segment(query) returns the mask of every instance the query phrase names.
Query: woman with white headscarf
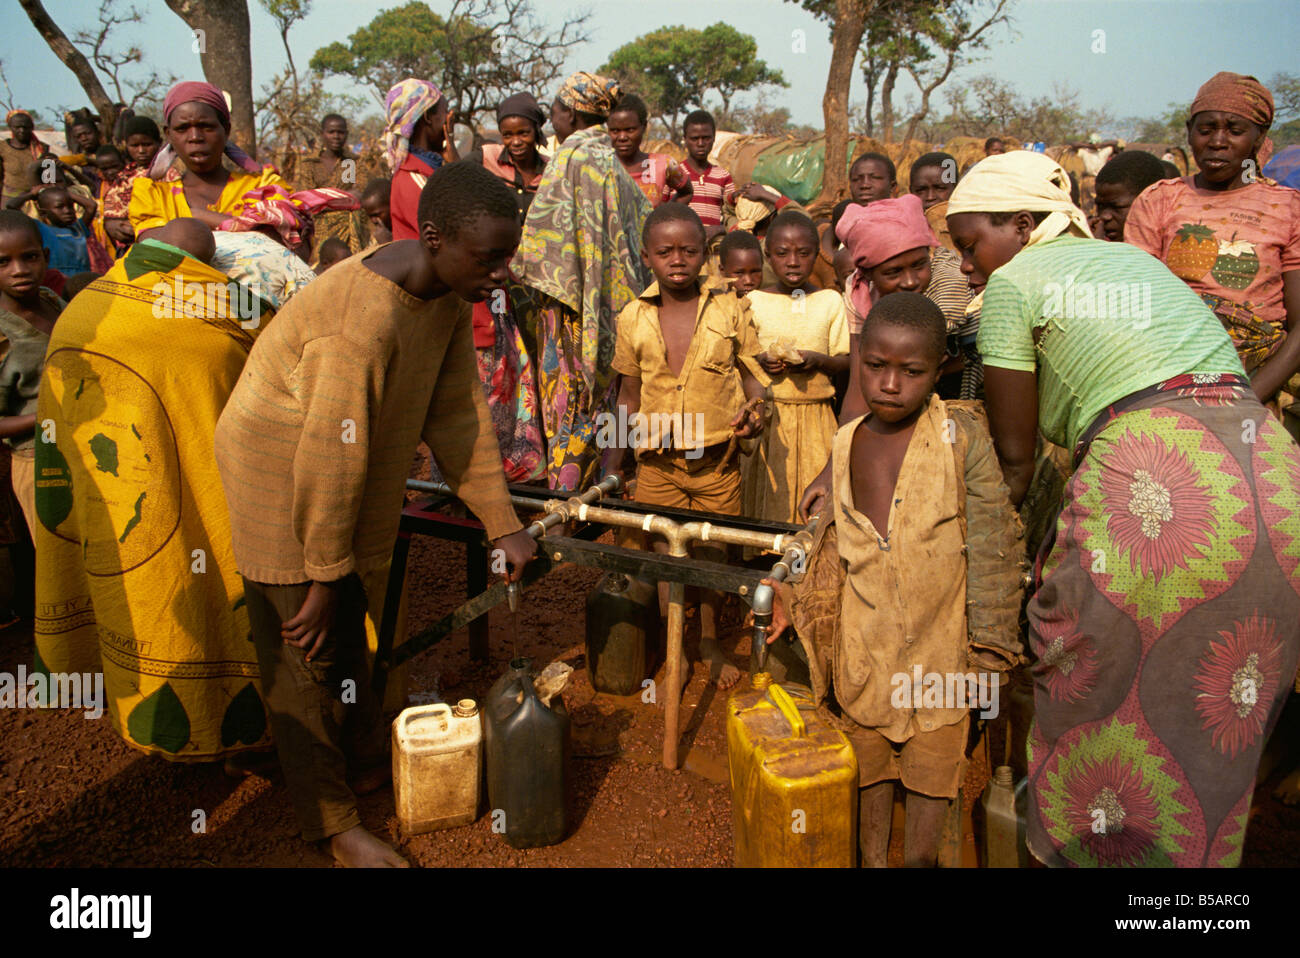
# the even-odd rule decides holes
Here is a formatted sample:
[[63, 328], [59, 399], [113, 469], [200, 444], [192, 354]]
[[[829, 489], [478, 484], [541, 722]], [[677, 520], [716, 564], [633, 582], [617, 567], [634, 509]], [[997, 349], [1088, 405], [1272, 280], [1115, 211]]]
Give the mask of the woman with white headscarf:
[[1073, 453], [1074, 466], [1054, 529], [1041, 547], [1028, 614], [1037, 714], [1029, 736], [1029, 848], [1049, 865], [1230, 866], [1239, 865], [1259, 754], [1296, 675], [1300, 644], [1300, 451], [1255, 397], [1228, 335], [1201, 299], [1156, 259], [1129, 245], [1092, 240], [1084, 216], [1070, 201], [1068, 175], [1045, 155], [1016, 151], [982, 160], [952, 192], [947, 220], [982, 317], [977, 345], [983, 357], [990, 427], [1013, 501], [1019, 504], [1032, 477], [1038, 433]]

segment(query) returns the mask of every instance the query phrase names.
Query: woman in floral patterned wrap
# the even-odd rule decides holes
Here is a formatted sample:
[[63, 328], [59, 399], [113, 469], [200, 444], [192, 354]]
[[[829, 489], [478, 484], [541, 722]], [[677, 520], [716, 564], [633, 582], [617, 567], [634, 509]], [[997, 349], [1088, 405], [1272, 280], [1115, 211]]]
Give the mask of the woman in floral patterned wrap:
[[512, 290], [512, 299], [526, 313], [525, 334], [535, 336], [538, 382], [547, 449], [547, 480], [552, 489], [577, 490], [594, 479], [599, 457], [595, 444], [596, 417], [612, 407], [614, 378], [611, 366], [615, 341], [614, 318], [627, 303], [639, 296], [646, 284], [641, 261], [641, 231], [652, 207], [622, 167], [604, 123], [620, 96], [616, 81], [586, 72], [570, 76], [554, 100], [550, 118], [561, 144], [547, 166], [525, 222], [521, 244], [513, 267], [524, 287]]
[[1239, 865], [1260, 753], [1295, 679], [1300, 635], [1300, 452], [1253, 392], [1227, 332], [1202, 300], [1163, 265], [1133, 246], [1088, 239], [1086, 220], [1069, 198], [1067, 174], [1044, 155], [1019, 152], [984, 158], [952, 192], [947, 220], [982, 315], [978, 346], [984, 358], [990, 427], [1014, 503], [1023, 499], [1033, 471], [1037, 433], [1073, 452], [1074, 468], [1055, 527], [1038, 554], [1035, 592], [1028, 606], [1037, 717], [1029, 734], [1029, 848], [1040, 861], [1057, 866], [1232, 866]]

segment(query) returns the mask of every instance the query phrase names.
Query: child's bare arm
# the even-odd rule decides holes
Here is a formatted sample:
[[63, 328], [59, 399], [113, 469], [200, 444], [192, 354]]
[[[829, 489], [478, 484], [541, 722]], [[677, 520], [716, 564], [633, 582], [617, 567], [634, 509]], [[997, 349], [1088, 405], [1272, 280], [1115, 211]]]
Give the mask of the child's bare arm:
[[849, 357], [847, 353], [835, 356], [813, 351], [799, 351], [804, 360], [805, 367], [811, 370], [819, 371], [831, 376], [842, 373], [849, 368]]
[[[619, 390], [613, 413], [617, 422], [631, 422], [632, 418], [640, 411], [641, 391], [641, 378], [620, 374]], [[628, 451], [623, 444], [624, 437], [618, 429], [613, 429], [611, 441], [602, 453], [601, 470], [602, 475], [612, 474], [625, 477], [624, 468]]]
[[4, 438], [23, 437], [35, 432], [36, 416], [32, 415], [6, 416], [0, 418], [0, 439]]
[[35, 199], [38, 191], [36, 190], [31, 190], [27, 192], [11, 198], [5, 205], [5, 209], [21, 209], [26, 203]]
[[73, 203], [83, 208], [82, 222], [88, 225], [94, 220], [98, 206], [97, 201], [92, 198], [87, 198], [69, 190], [68, 194]]

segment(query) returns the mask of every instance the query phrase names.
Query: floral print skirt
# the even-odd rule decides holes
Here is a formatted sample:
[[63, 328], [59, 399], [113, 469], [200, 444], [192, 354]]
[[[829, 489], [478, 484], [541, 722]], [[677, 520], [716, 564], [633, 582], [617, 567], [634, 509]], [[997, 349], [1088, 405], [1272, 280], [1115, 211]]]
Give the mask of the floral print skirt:
[[1039, 585], [1028, 606], [1037, 716], [1029, 735], [1029, 848], [1039, 860], [1054, 866], [1235, 866], [1240, 863], [1255, 777], [1263, 747], [1296, 677], [1300, 636], [1300, 448], [1236, 377], [1189, 375], [1164, 383], [1103, 415], [1066, 488], [1054, 533], [1040, 551]]

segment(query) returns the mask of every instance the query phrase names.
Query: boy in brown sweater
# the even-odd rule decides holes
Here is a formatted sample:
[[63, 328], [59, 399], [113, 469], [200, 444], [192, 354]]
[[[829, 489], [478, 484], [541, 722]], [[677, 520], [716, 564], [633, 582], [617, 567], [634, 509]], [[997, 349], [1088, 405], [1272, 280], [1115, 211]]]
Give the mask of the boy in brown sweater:
[[448, 483], [478, 516], [517, 579], [535, 549], [511, 507], [492, 423], [478, 379], [469, 303], [483, 300], [503, 284], [520, 236], [516, 203], [506, 185], [476, 164], [456, 162], [430, 178], [419, 199], [420, 239], [390, 243], [332, 269], [297, 294], [259, 338], [215, 431], [215, 452], [229, 506], [233, 551], [245, 583], [248, 611], [280, 761], [306, 840], [330, 839], [332, 854], [346, 866], [402, 866], [405, 860], [361, 826], [347, 772], [370, 772], [387, 764], [383, 719], [368, 676], [364, 622], [368, 601], [362, 579], [388, 561], [394, 543], [412, 451], [423, 438]]
[[[619, 471], [627, 447], [635, 448], [637, 461], [635, 501], [737, 516], [742, 508], [738, 439], [752, 437], [762, 431], [761, 401], [764, 387], [743, 360], [757, 368], [754, 358], [761, 350], [747, 302], [725, 286], [701, 280], [706, 254], [705, 229], [697, 214], [687, 206], [670, 202], [653, 211], [645, 222], [643, 257], [657, 280], [619, 314], [613, 367], [621, 376], [617, 403], [609, 425], [627, 424], [628, 429], [601, 427], [597, 442], [605, 448], [604, 471]], [[739, 677], [739, 670], [725, 659], [717, 640], [718, 593], [706, 589], [701, 596], [701, 653], [720, 689], [729, 688]], [[716, 549], [700, 547], [695, 551], [720, 562]], [[661, 605], [667, 602], [667, 583], [660, 583]], [[667, 543], [656, 541], [656, 551], [667, 551]], [[683, 658], [683, 684], [689, 674]]]

